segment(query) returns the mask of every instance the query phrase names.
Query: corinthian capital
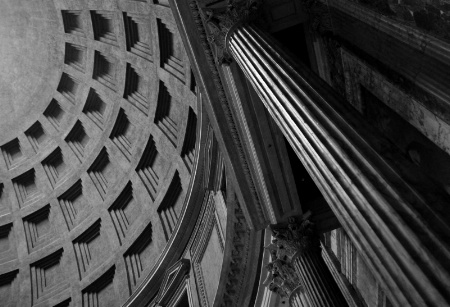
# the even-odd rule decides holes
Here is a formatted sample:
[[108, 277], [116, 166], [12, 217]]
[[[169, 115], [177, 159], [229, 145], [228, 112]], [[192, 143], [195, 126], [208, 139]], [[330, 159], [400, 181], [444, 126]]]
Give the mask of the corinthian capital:
[[268, 272], [268, 275], [264, 283], [270, 290], [277, 293], [282, 297], [289, 297], [296, 288], [300, 286], [300, 281], [295, 271], [293, 264], [293, 257], [318, 247], [318, 239], [314, 230], [314, 224], [307, 219], [299, 220], [292, 218], [286, 224], [270, 226], [272, 230], [273, 242], [265, 248], [270, 250], [271, 260], [266, 267]]
[[220, 64], [231, 64], [232, 58], [227, 49], [227, 41], [235, 28], [240, 25], [247, 23], [257, 18], [259, 11], [261, 0], [231, 0], [223, 1], [218, 4], [209, 6], [205, 3], [206, 1], [199, 0], [198, 2], [202, 18], [207, 30], [207, 38], [210, 43], [212, 43], [215, 50], [215, 55], [216, 61]]
[[291, 260], [294, 255], [299, 254], [319, 248], [319, 241], [312, 222], [307, 219], [299, 220], [291, 217], [286, 225], [275, 225], [271, 226], [272, 234], [274, 238], [271, 245], [268, 247], [271, 251], [272, 254], [276, 254], [277, 258], [286, 259]]

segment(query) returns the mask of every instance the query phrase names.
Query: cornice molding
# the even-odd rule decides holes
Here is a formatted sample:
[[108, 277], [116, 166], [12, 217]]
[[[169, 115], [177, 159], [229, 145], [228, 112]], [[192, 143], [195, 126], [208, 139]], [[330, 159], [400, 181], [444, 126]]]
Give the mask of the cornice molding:
[[205, 196], [203, 203], [202, 216], [200, 225], [193, 234], [194, 240], [193, 240], [189, 249], [192, 256], [192, 265], [202, 306], [212, 306], [212, 302], [208, 301], [206, 287], [204, 277], [204, 272], [202, 271], [201, 262], [206, 250], [208, 243], [211, 239], [211, 234], [214, 229], [216, 229], [222, 254], [224, 251], [224, 239], [218, 222], [215, 213], [214, 192], [208, 191]]
[[178, 261], [166, 271], [161, 287], [156, 299], [156, 303], [161, 306], [166, 306], [172, 298], [182, 282], [186, 279], [186, 275], [187, 275], [190, 269], [190, 261], [187, 259], [182, 259]]
[[208, 65], [212, 74], [211, 77], [215, 85], [220, 104], [222, 108], [233, 142], [234, 147], [239, 157], [242, 170], [249, 187], [249, 191], [253, 201], [256, 215], [256, 219], [258, 223], [256, 226], [259, 227], [266, 223], [267, 219], [265, 213], [262, 202], [260, 199], [255, 183], [252, 177], [250, 166], [246, 156], [243, 144], [239, 134], [230, 104], [228, 100], [218, 67], [214, 58], [214, 54], [211, 47], [202, 17], [196, 0], [191, 0], [189, 4], [195, 24], [197, 25], [198, 34], [201, 42], [201, 46], [204, 51]]
[[[245, 306], [245, 301], [248, 296], [245, 284], [253, 284], [252, 278], [251, 274], [248, 274], [249, 266], [250, 261], [256, 256], [254, 246], [252, 243], [256, 238], [255, 232], [250, 231], [247, 224], [241, 208], [236, 199], [229, 204], [230, 208], [228, 218], [231, 222], [230, 229], [227, 229], [227, 236], [228, 238], [226, 247], [230, 255], [229, 260], [227, 265], [223, 266], [224, 272], [220, 275], [224, 276], [223, 281], [221, 277], [221, 282], [225, 285], [222, 289], [222, 293], [218, 292], [216, 298], [215, 307], [238, 306]], [[256, 250], [259, 251], [259, 244]]]

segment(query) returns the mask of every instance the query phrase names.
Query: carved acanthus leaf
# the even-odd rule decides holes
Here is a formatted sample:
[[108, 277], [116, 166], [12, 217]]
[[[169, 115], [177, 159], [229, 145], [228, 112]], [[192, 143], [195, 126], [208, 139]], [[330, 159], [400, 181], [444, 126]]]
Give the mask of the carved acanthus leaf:
[[306, 219], [298, 221], [294, 218], [291, 218], [287, 225], [275, 225], [271, 226], [273, 238], [275, 238], [271, 243], [277, 247], [276, 252], [277, 257], [285, 259], [286, 256], [289, 260], [297, 253], [301, 253], [309, 250], [312, 248], [318, 248], [317, 240], [317, 236], [314, 229], [314, 224], [310, 220]]
[[264, 248], [270, 250], [271, 261], [266, 267], [268, 270], [268, 275], [264, 283], [268, 288], [283, 297], [288, 297], [294, 289], [298, 287], [300, 283], [299, 279], [291, 262], [294, 256], [304, 253], [313, 249], [318, 248], [318, 240], [314, 228], [314, 224], [307, 219], [298, 221], [294, 218], [290, 218], [287, 225], [275, 225], [271, 226], [273, 239], [272, 243]]
[[217, 7], [212, 8], [204, 7], [200, 9], [202, 19], [208, 32], [207, 37], [208, 41], [214, 46], [215, 52], [215, 57], [218, 64], [223, 64], [227, 65], [231, 63], [232, 58], [227, 49], [227, 40], [231, 33], [237, 26], [252, 21], [258, 17], [261, 0], [227, 0], [225, 5], [222, 7], [217, 8]]

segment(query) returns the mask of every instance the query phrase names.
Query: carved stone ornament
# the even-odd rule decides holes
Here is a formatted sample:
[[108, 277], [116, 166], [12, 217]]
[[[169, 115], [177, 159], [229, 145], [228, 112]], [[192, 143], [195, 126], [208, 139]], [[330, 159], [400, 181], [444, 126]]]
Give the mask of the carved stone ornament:
[[296, 255], [300, 255], [305, 252], [310, 251], [319, 247], [317, 237], [314, 230], [314, 224], [307, 219], [298, 221], [294, 218], [290, 218], [287, 225], [275, 225], [271, 226], [273, 238], [272, 243], [265, 248], [270, 250], [271, 257], [271, 261], [266, 267], [268, 270], [268, 275], [264, 283], [268, 288], [283, 297], [289, 297], [293, 290], [299, 286], [300, 282], [292, 263], [292, 258]]
[[297, 275], [293, 266], [287, 261], [272, 256], [272, 260], [266, 267], [268, 271], [267, 279], [263, 282], [270, 290], [277, 293], [282, 297], [289, 297], [293, 290], [299, 286], [300, 281]]
[[265, 248], [270, 249], [271, 253], [276, 253], [278, 258], [291, 260], [295, 254], [305, 252], [314, 248], [319, 248], [318, 238], [315, 232], [314, 225], [309, 219], [303, 219], [299, 221], [293, 217], [288, 220], [287, 225], [272, 225], [271, 227], [273, 239], [272, 244]]
[[261, 0], [227, 0], [223, 6], [215, 7], [204, 7], [199, 3], [200, 10], [202, 19], [207, 29], [207, 39], [214, 47], [216, 60], [219, 65], [223, 64], [228, 65], [232, 62], [232, 58], [227, 49], [227, 41], [233, 30], [238, 26], [254, 20], [258, 17]]

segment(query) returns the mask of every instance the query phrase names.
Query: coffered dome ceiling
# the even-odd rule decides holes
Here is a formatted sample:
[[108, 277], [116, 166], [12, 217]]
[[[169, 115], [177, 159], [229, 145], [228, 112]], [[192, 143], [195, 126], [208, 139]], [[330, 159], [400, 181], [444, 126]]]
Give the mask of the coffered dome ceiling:
[[0, 306], [121, 306], [155, 276], [161, 277], [162, 255], [169, 253], [191, 192], [196, 166], [197, 128], [200, 124], [195, 82], [169, 7], [140, 1], [111, 0], [103, 1], [16, 0], [0, 2], [0, 149]]

